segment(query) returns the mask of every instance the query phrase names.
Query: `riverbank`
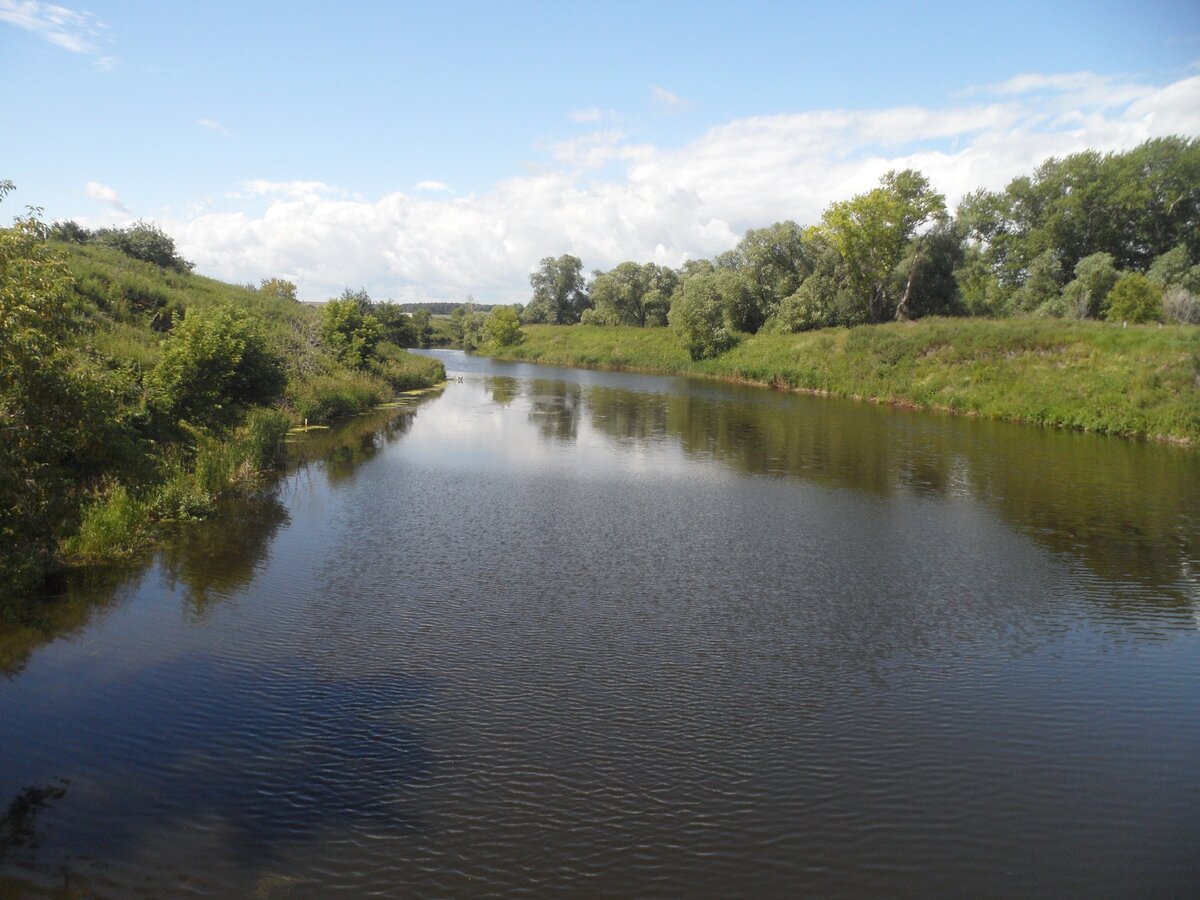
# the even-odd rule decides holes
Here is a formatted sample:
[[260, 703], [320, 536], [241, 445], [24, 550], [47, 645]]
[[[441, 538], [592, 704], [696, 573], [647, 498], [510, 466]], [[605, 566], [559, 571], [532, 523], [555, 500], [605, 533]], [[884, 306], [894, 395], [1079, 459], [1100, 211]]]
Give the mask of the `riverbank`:
[[1038, 320], [927, 319], [917, 322], [829, 329], [789, 335], [761, 334], [746, 337], [733, 349], [715, 359], [693, 361], [667, 328], [576, 326], [525, 326], [525, 339], [518, 345], [501, 348], [485, 346], [479, 350], [497, 358], [547, 364], [702, 376], [904, 406], [1194, 446], [1200, 444], [1200, 330], [1192, 326], [1117, 326], [1103, 323]]

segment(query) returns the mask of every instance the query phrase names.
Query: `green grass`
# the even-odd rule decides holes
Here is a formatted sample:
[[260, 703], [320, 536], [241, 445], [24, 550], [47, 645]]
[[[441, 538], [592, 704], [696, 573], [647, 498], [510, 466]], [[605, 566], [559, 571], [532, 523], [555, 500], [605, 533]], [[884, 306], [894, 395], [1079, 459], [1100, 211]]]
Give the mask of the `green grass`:
[[509, 348], [482, 348], [499, 357], [556, 365], [622, 369], [705, 376], [1012, 421], [1192, 444], [1200, 443], [1200, 330], [1194, 326], [1118, 326], [1104, 323], [1039, 320], [926, 319], [919, 322], [831, 329], [788, 335], [764, 334], [744, 337], [735, 348], [715, 359], [692, 361], [668, 329], [608, 328], [592, 326], [527, 326], [523, 343]]

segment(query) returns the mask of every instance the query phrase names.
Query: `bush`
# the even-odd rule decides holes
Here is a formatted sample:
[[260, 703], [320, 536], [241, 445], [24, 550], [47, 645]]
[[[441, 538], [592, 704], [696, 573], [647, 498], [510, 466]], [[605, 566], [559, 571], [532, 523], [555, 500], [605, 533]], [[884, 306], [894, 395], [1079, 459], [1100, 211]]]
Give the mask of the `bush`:
[[493, 309], [487, 318], [484, 327], [484, 332], [488, 340], [498, 346], [504, 347], [519, 343], [523, 336], [518, 316], [516, 311], [513, 307], [500, 306]]
[[147, 380], [153, 406], [164, 413], [201, 422], [218, 419], [227, 403], [258, 404], [270, 403], [279, 396], [286, 382], [282, 359], [268, 346], [259, 322], [229, 305], [208, 309], [192, 308], [181, 324], [175, 327], [164, 342], [162, 356]]
[[291, 424], [291, 417], [283, 409], [259, 407], [251, 410], [237, 435], [237, 441], [249, 466], [256, 472], [264, 472], [279, 468], [283, 465], [286, 457], [284, 440]]
[[370, 303], [369, 298], [362, 299], [348, 290], [343, 297], [328, 302], [319, 309], [320, 334], [322, 340], [344, 365], [356, 368], [364, 367], [384, 334], [382, 328], [374, 316], [364, 310]]
[[1200, 324], [1200, 296], [1181, 287], [1172, 287], [1165, 291], [1162, 298], [1163, 312], [1164, 318], [1167, 322], [1176, 324], [1195, 325]]
[[736, 343], [731, 333], [725, 325], [725, 306], [718, 279], [715, 275], [704, 274], [688, 279], [674, 297], [669, 315], [670, 326], [693, 360], [718, 356]]
[[357, 414], [367, 410], [381, 402], [391, 394], [389, 387], [382, 379], [371, 374], [343, 369], [316, 376], [294, 388], [289, 398], [298, 418], [314, 423], [323, 423]]
[[1106, 302], [1107, 307], [1106, 318], [1110, 321], [1141, 323], [1161, 320], [1163, 314], [1162, 295], [1161, 289], [1144, 275], [1135, 272], [1123, 275], [1109, 293]]
[[124, 229], [102, 229], [95, 235], [95, 240], [102, 244], [113, 247], [129, 257], [181, 272], [188, 272], [193, 268], [193, 264], [178, 255], [172, 238], [152, 223], [140, 221]]
[[84, 507], [80, 526], [76, 534], [65, 542], [64, 549], [67, 555], [77, 561], [94, 563], [131, 557], [140, 550], [148, 538], [150, 531], [150, 505], [135, 497], [123, 485], [115, 485]]

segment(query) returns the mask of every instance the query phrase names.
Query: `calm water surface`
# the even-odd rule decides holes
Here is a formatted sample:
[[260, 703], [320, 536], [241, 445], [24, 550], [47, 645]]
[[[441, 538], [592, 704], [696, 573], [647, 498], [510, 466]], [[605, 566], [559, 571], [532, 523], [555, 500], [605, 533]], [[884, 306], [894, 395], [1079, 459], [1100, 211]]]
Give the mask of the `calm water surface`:
[[454, 380], [445, 390], [300, 447], [301, 462], [275, 490], [201, 527], [136, 571], [70, 590], [31, 626], [0, 629], [0, 894], [287, 896], [371, 895], [1074, 896], [1200, 896], [1200, 454], [1170, 448], [677, 379], [508, 365], [445, 352]]

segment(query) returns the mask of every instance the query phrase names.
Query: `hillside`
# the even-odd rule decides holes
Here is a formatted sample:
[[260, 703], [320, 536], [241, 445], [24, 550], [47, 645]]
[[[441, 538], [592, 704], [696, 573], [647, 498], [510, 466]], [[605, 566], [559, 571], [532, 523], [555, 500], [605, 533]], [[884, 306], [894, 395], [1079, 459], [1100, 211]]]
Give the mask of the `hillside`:
[[42, 223], [27, 217], [0, 232], [0, 429], [0, 607], [38, 590], [45, 575], [64, 566], [106, 563], [137, 552], [166, 528], [207, 515], [224, 495], [252, 490], [283, 463], [283, 437], [293, 425], [318, 423], [362, 412], [406, 390], [429, 387], [445, 379], [441, 363], [405, 352], [387, 338], [407, 331], [407, 316], [382, 322], [356, 300], [335, 300], [318, 310], [285, 297], [192, 274], [165, 234], [140, 226], [127, 230], [165, 241], [171, 251], [157, 265], [110, 244], [49, 241]]

